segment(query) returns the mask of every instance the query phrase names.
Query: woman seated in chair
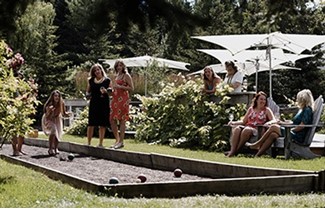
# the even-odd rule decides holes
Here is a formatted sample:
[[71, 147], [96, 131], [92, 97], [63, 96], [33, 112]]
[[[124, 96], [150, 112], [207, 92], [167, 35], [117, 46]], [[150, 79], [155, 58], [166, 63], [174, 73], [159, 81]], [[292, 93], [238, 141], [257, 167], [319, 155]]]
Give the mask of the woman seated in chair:
[[305, 140], [305, 136], [309, 128], [304, 128], [303, 125], [312, 124], [313, 116], [314, 97], [309, 89], [305, 89], [297, 93], [296, 103], [299, 108], [298, 113], [294, 117], [292, 121], [288, 122], [278, 122], [279, 124], [276, 123], [276, 121], [271, 121], [273, 124], [269, 128], [258, 141], [252, 144], [247, 143], [246, 145], [253, 149], [257, 149], [258, 151], [255, 156], [257, 157], [262, 155], [272, 144], [278, 137], [285, 135], [285, 131], [284, 127], [280, 127], [279, 123], [280, 124], [284, 123], [285, 124], [290, 124], [299, 125], [291, 129], [291, 136], [293, 140], [301, 143]]
[[231, 146], [231, 150], [225, 153], [227, 157], [231, 157], [237, 154], [237, 153], [249, 139], [253, 136], [257, 136], [258, 132], [257, 127], [259, 125], [265, 125], [265, 124], [275, 120], [274, 116], [271, 110], [267, 106], [267, 96], [264, 92], [260, 91], [255, 96], [252, 101], [252, 104], [247, 111], [242, 121], [231, 121], [227, 124], [234, 128], [232, 130], [232, 135], [230, 140]]

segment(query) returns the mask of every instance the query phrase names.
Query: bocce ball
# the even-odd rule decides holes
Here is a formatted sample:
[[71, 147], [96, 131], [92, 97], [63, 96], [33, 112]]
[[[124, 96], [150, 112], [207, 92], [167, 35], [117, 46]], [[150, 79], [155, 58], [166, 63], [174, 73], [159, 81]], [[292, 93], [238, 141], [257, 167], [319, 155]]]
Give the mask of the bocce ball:
[[174, 176], [178, 178], [182, 176], [182, 170], [178, 168], [174, 170]]
[[118, 184], [119, 182], [118, 178], [114, 177], [111, 177], [109, 181], [109, 184]]
[[141, 183], [142, 183], [146, 182], [147, 178], [144, 174], [141, 174], [136, 178], [140, 179]]
[[75, 155], [71, 153], [68, 155], [68, 158], [71, 162], [75, 157]]

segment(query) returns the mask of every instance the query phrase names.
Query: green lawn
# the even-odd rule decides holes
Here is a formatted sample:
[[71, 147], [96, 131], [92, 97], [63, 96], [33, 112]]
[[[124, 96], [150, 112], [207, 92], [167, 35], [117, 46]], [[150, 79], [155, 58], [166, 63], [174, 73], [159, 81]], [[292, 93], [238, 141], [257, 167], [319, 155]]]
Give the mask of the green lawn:
[[[294, 207], [324, 207], [325, 203], [325, 194], [279, 195], [266, 196], [266, 195], [231, 197], [216, 195], [211, 195], [190, 197], [174, 199], [152, 198], [142, 198], [126, 199], [114, 197], [109, 197], [98, 194], [88, 193], [57, 181], [52, 180], [40, 173], [21, 166], [10, 164], [0, 159], [0, 208], [13, 207], [17, 208], [30, 207], [55, 207], [59, 208], [82, 207], [130, 207], [146, 207], [171, 207], [175, 208], [188, 207], [215, 207], [261, 207], [265, 208], [278, 207], [285, 208]], [[132, 140], [126, 140], [124, 149], [134, 151], [159, 153], [191, 158], [213, 161], [239, 164], [279, 168], [286, 168], [318, 171], [325, 168], [325, 158], [310, 160], [291, 160], [287, 161], [282, 158], [273, 159], [268, 157], [256, 158], [241, 156], [234, 158], [225, 158], [222, 153], [212, 153], [201, 151], [194, 151], [171, 148], [166, 146], [152, 145], [141, 143], [137, 143]], [[66, 135], [62, 140], [86, 144], [86, 137], [77, 137]], [[105, 146], [109, 146], [113, 143], [113, 139], [105, 139]], [[93, 145], [97, 144], [98, 140], [94, 138]], [[45, 135], [39, 137], [46, 139]]]

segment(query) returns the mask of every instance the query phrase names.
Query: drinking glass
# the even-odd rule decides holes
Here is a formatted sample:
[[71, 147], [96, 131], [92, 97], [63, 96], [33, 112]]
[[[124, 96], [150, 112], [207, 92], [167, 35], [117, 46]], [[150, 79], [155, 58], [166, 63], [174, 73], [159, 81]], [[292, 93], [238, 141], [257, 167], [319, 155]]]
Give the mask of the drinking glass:
[[231, 113], [229, 115], [229, 120], [230, 122], [234, 120], [234, 115], [235, 114]]
[[101, 88], [100, 86], [101, 96], [102, 97], [104, 97], [103, 90], [106, 88], [102, 86]]

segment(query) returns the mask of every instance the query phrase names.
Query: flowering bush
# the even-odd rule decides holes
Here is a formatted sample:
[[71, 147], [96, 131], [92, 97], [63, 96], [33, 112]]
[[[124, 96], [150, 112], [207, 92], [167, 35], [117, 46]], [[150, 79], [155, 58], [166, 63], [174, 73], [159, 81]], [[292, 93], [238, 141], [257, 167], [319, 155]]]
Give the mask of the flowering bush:
[[13, 52], [3, 40], [0, 40], [0, 93], [1, 91], [0, 100], [0, 137], [4, 139], [10, 139], [15, 136], [24, 135], [32, 128], [30, 127], [34, 120], [29, 117], [36, 112], [35, 106], [39, 103], [36, 98], [37, 86], [36, 82], [28, 81], [23, 80], [25, 79], [19, 78], [19, 74], [16, 75], [24, 61], [23, 57], [19, 54], [13, 54]]

